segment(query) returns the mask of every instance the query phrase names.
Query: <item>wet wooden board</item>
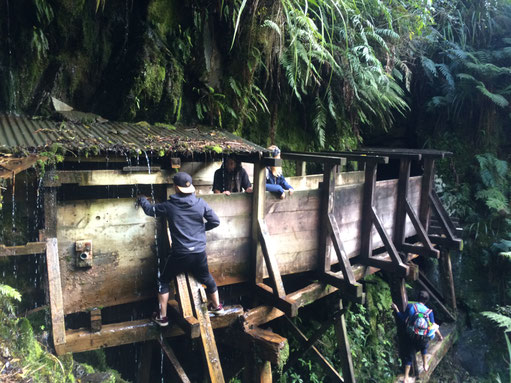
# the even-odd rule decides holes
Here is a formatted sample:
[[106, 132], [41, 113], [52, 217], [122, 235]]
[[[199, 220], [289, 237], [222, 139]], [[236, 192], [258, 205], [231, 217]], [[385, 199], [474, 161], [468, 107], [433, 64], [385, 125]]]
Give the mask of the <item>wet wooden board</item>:
[[19, 246], [10, 246], [0, 245], [0, 257], [15, 256], [22, 255], [26, 255], [41, 254], [45, 252], [47, 246], [46, 242], [29, 242], [25, 245]]
[[[141, 300], [156, 294], [155, 219], [145, 215], [141, 209], [135, 209], [133, 199], [120, 199], [108, 200], [99, 200], [59, 202], [57, 212], [57, 237], [59, 241], [59, 254], [64, 302], [65, 313], [84, 311], [94, 307], [103, 307]], [[93, 265], [91, 269], [79, 269], [76, 265], [75, 242], [86, 239], [92, 241]]]
[[47, 266], [48, 284], [50, 296], [50, 303], [52, 323], [53, 340], [56, 351], [59, 352], [66, 342], [65, 323], [64, 319], [63, 296], [61, 284], [61, 276], [58, 255], [58, 246], [56, 238], [48, 238], [47, 241], [46, 258]]

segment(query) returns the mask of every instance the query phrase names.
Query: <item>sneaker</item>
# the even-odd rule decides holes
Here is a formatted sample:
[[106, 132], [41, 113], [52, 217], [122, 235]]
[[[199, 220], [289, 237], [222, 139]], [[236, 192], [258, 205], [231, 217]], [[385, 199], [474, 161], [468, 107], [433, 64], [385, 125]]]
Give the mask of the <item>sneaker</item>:
[[167, 317], [159, 317], [161, 316], [157, 313], [153, 313], [152, 320], [154, 323], [161, 327], [165, 327], [168, 326], [169, 322]]
[[211, 302], [208, 306], [208, 311], [212, 314], [216, 316], [221, 316], [225, 314], [225, 311], [221, 303], [216, 308]]

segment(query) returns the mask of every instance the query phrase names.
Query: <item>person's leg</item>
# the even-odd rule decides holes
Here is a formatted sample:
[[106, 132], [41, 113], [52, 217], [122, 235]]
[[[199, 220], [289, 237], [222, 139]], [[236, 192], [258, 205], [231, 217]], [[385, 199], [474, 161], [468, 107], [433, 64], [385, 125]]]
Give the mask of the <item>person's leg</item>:
[[409, 375], [411, 367], [411, 365], [407, 365], [405, 366], [404, 383], [408, 383]]
[[168, 323], [167, 316], [167, 310], [169, 297], [170, 285], [170, 281], [175, 278], [176, 275], [181, 272], [182, 265], [179, 258], [170, 256], [167, 259], [163, 269], [160, 274], [159, 283], [158, 299], [159, 305], [159, 316], [156, 322], [161, 325], [167, 325], [164, 323]]
[[209, 271], [206, 252], [202, 253], [194, 254], [196, 257], [196, 261], [195, 261], [192, 269], [192, 273], [197, 280], [202, 284], [206, 285], [206, 291], [210, 300], [212, 304], [213, 311], [222, 312], [222, 307], [220, 303], [217, 285]]
[[423, 343], [421, 348], [420, 349], [422, 357], [424, 371], [428, 371], [427, 360], [427, 355], [428, 343], [429, 343], [426, 339]]
[[169, 296], [169, 292], [165, 292], [167, 293], [160, 293], [159, 292], [158, 297], [160, 312], [160, 318], [164, 318], [167, 317], [167, 308]]

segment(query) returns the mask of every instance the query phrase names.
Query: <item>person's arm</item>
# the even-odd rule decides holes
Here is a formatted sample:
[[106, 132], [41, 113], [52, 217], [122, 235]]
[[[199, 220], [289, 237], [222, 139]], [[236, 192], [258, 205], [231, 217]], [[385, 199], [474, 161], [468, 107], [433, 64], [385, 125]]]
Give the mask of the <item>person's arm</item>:
[[159, 217], [164, 216], [166, 215], [166, 211], [164, 206], [163, 203], [159, 203], [153, 204], [148, 201], [146, 197], [142, 195], [138, 197], [138, 201], [143, 210], [146, 215], [154, 217]]
[[288, 183], [283, 175], [282, 174], [279, 178], [279, 184], [286, 190], [293, 190], [294, 192], [294, 188]]
[[246, 191], [244, 192], [251, 193], [252, 191], [252, 187], [249, 178], [248, 174], [244, 168], [242, 168], [241, 171], [241, 187]]
[[222, 173], [223, 169], [219, 169], [215, 171], [214, 175], [214, 179], [212, 188], [214, 193], [217, 194], [218, 194], [222, 193], [223, 189], [222, 177]]
[[206, 219], [205, 230], [208, 231], [220, 225], [220, 221], [219, 218], [215, 212], [209, 206], [206, 202], [204, 202], [205, 206], [204, 217]]

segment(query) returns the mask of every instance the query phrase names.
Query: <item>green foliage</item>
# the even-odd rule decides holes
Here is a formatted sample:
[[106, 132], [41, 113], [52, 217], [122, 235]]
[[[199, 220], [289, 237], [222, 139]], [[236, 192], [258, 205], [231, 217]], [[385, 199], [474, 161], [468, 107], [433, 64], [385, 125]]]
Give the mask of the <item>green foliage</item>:
[[[506, 306], [497, 308], [498, 312], [487, 311], [480, 313], [485, 317], [491, 321], [499, 327], [503, 329], [508, 353], [508, 363], [511, 362], [511, 342], [509, 338], [509, 333], [511, 330], [511, 306]], [[509, 380], [511, 383], [511, 366], [507, 368], [509, 368]]]

